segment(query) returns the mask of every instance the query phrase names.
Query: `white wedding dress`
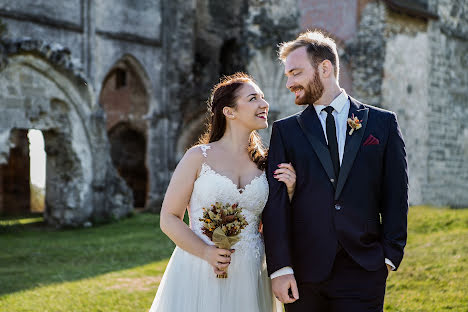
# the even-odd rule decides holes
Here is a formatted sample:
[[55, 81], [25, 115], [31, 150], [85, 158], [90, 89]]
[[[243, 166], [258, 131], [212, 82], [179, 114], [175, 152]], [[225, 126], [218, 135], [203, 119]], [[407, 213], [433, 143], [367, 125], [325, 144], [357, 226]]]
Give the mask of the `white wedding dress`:
[[[258, 230], [261, 214], [266, 203], [268, 195], [268, 183], [264, 172], [252, 180], [245, 188], [241, 189], [227, 177], [215, 172], [205, 161], [202, 165], [200, 175], [195, 181], [189, 205], [190, 227], [195, 234], [208, 244], [214, 244], [202, 232], [202, 224], [199, 220], [203, 212], [202, 208], [208, 208], [216, 202], [233, 204], [238, 203], [243, 209], [243, 213], [249, 225], [241, 232], [241, 240], [232, 247], [236, 250], [232, 255], [227, 279], [217, 279], [210, 264], [204, 260], [176, 247], [168, 264], [151, 307], [150, 312], [262, 312], [283, 311], [281, 303], [274, 298], [272, 294], [270, 279], [267, 275], [263, 239]], [[199, 145], [206, 159], [210, 145]]]

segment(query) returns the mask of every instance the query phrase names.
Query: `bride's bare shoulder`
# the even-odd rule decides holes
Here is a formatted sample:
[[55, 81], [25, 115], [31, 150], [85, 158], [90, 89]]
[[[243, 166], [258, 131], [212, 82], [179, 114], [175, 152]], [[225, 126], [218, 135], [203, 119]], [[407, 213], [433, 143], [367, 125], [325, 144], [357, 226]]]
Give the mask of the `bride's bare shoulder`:
[[204, 156], [204, 152], [206, 155], [206, 146], [208, 145], [195, 145], [188, 149], [181, 160], [182, 161], [193, 163], [199, 163], [203, 162]]
[[191, 171], [196, 173], [197, 177], [202, 164], [206, 159], [208, 151], [211, 147], [211, 145], [201, 144], [193, 146], [187, 150], [182, 158], [179, 162], [177, 166], [184, 171]]

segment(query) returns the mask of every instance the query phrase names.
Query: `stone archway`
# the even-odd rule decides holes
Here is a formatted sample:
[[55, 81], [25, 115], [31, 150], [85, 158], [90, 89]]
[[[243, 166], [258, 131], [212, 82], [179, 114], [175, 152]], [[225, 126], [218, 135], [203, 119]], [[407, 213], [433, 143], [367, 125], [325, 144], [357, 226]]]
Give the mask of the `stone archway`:
[[187, 150], [189, 148], [198, 142], [198, 140], [200, 137], [206, 130], [207, 119], [205, 114], [201, 114], [192, 120], [186, 123], [182, 132], [177, 141], [177, 147], [176, 151], [177, 151], [176, 157], [178, 162], [181, 159]]
[[41, 148], [43, 143], [39, 138], [43, 138], [42, 133], [36, 130], [31, 134], [31, 129], [19, 129], [15, 128], [10, 131], [8, 160], [4, 164], [0, 164], [0, 216], [5, 217], [13, 217], [15, 218], [43, 214], [45, 205], [45, 184], [44, 178], [46, 153]]
[[3, 59], [8, 62], [1, 64], [0, 79], [0, 104], [5, 108], [0, 118], [0, 164], [5, 163], [9, 156], [9, 138], [12, 129], [37, 129], [43, 131], [47, 156], [46, 203], [45, 218], [48, 223], [60, 226], [76, 226], [91, 220], [105, 220], [124, 216], [130, 212], [132, 197], [130, 191], [119, 177], [112, 165], [109, 153], [109, 144], [106, 136], [104, 120], [99, 108], [95, 105], [93, 92], [81, 73], [74, 65], [76, 61], [71, 59], [68, 50], [58, 46], [50, 46], [41, 41], [4, 42], [0, 51], [4, 52]]
[[125, 55], [113, 65], [105, 77], [102, 84], [99, 98], [99, 102], [106, 113], [106, 127], [108, 131], [120, 122], [125, 122], [129, 123], [135, 128], [140, 130], [146, 134], [147, 130], [147, 124], [145, 117], [148, 112], [149, 102], [149, 89], [148, 91], [149, 80], [141, 64], [132, 55]]
[[146, 139], [144, 135], [141, 131], [134, 129], [127, 123], [120, 123], [111, 128], [108, 134], [111, 146], [111, 155], [114, 165], [122, 178], [123, 177], [127, 184], [133, 190], [134, 203], [134, 207], [143, 208], [146, 202], [148, 173], [145, 165]]
[[12, 216], [29, 214], [30, 210], [30, 182], [29, 175], [30, 165], [27, 130], [19, 129], [12, 129], [9, 140], [10, 144], [9, 156], [7, 162], [0, 165], [0, 215]]
[[147, 207], [146, 202], [148, 187], [147, 146], [148, 134], [147, 117], [150, 99], [149, 80], [141, 64], [132, 55], [125, 55], [113, 65], [104, 79], [99, 98], [99, 102], [106, 114], [106, 127], [111, 146], [111, 154], [114, 165], [133, 192], [135, 207], [142, 208]]

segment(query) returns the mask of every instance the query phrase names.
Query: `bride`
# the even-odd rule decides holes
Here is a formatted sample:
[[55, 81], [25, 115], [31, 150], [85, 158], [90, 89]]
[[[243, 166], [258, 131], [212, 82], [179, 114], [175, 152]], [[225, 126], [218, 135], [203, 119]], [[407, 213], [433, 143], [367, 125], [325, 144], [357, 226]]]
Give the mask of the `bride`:
[[[177, 245], [169, 262], [152, 305], [150, 312], [163, 311], [217, 312], [222, 311], [264, 312], [283, 311], [280, 302], [272, 296], [271, 283], [266, 270], [264, 247], [261, 232], [261, 215], [268, 196], [268, 187], [265, 170], [267, 152], [263, 147], [259, 136], [255, 130], [266, 128], [269, 105], [265, 100], [262, 92], [249, 75], [242, 73], [238, 73], [224, 78], [213, 88], [208, 108], [211, 118], [207, 132], [200, 140], [200, 144], [188, 150], [175, 170], [165, 195], [160, 216], [160, 225], [163, 232]], [[208, 208], [216, 202], [238, 204], [249, 225], [240, 234], [241, 240], [230, 250], [216, 248], [213, 244], [202, 232], [202, 224], [199, 220], [202, 216], [204, 206]], [[296, 177], [293, 167], [289, 164], [279, 164], [275, 177], [286, 184], [289, 197], [293, 195]], [[190, 228], [182, 221], [187, 208], [190, 219]], [[225, 279], [215, 278], [229, 268], [229, 277]]]

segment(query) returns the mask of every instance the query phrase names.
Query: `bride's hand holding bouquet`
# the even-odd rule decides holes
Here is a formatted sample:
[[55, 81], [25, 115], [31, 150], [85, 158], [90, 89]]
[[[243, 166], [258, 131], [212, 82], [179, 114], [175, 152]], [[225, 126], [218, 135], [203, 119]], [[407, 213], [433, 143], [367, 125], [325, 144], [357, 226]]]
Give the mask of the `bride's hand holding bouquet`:
[[217, 278], [227, 278], [227, 268], [230, 263], [230, 254], [235, 251], [230, 248], [240, 240], [240, 233], [248, 224], [244, 216], [241, 214], [242, 210], [237, 204], [230, 205], [217, 202], [209, 209], [203, 208], [203, 217], [198, 220], [203, 222], [202, 232], [214, 243], [216, 247], [212, 246], [208, 247], [208, 252], [213, 254], [207, 258], [209, 258], [208, 262], [214, 267]]
[[234, 253], [234, 249], [229, 250], [227, 249], [223, 249], [219, 248], [214, 245], [207, 245], [205, 249], [204, 255], [203, 259], [209, 263], [213, 268], [214, 274], [219, 275], [223, 274], [230, 264], [231, 258], [231, 254]]

